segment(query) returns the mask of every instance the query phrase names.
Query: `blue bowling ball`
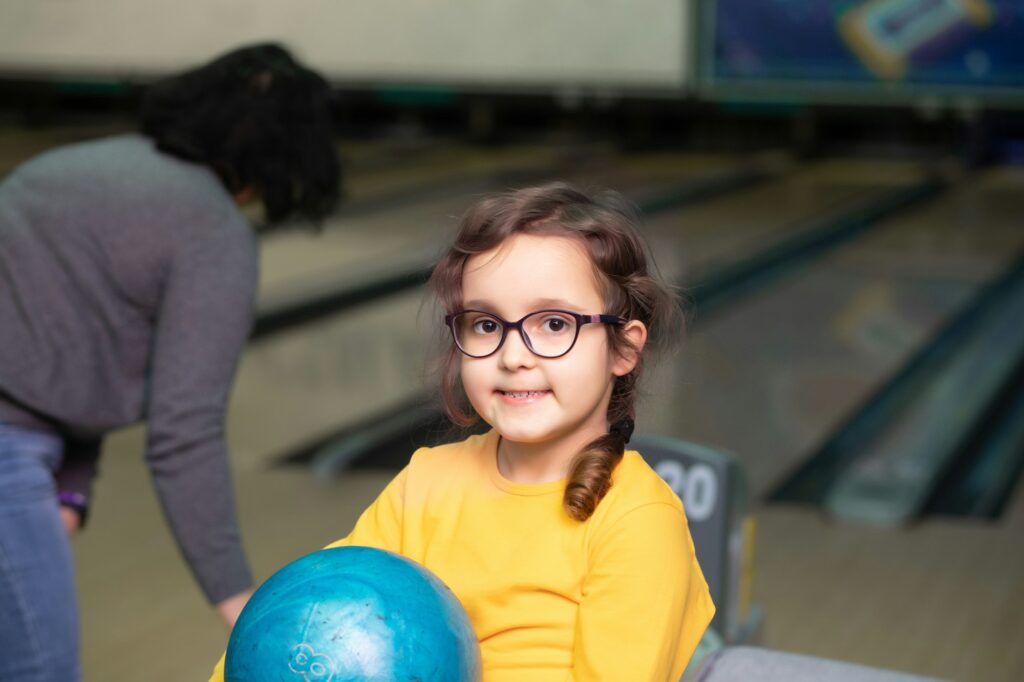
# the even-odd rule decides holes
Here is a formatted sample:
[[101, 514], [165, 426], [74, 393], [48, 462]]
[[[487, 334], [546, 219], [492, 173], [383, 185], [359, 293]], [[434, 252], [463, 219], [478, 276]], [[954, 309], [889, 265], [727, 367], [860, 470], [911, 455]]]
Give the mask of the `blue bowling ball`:
[[342, 547], [318, 551], [290, 563], [270, 577], [254, 594], [236, 622], [226, 651], [225, 682], [477, 682], [481, 677], [480, 653], [474, 631], [458, 599], [440, 579], [415, 562], [386, 551], [364, 547]]

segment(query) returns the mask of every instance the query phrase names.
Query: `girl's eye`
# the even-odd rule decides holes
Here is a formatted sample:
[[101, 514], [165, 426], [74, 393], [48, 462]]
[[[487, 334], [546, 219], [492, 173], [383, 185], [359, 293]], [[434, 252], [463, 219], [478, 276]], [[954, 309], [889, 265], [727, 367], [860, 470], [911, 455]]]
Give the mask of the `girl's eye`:
[[565, 331], [569, 326], [569, 322], [565, 319], [561, 317], [550, 317], [542, 320], [542, 328], [544, 332], [556, 333]]
[[491, 334], [497, 331], [498, 325], [496, 321], [486, 318], [482, 318], [473, 323], [473, 328], [474, 332], [480, 334]]

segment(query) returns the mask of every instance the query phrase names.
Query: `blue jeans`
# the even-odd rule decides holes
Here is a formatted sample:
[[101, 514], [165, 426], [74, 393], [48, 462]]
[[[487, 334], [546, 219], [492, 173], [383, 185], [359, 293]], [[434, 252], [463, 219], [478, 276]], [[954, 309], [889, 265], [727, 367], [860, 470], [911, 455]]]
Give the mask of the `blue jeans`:
[[53, 475], [60, 463], [63, 453], [63, 441], [55, 436], [0, 424], [0, 682], [80, 682], [78, 613], [70, 542], [60, 516]]

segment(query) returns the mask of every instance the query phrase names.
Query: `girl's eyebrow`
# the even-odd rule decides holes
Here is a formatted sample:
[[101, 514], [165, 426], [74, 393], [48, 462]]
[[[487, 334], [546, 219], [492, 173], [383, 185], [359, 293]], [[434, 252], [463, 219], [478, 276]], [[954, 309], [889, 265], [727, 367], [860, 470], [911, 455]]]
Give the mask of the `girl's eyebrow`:
[[536, 308], [566, 308], [574, 311], [578, 306], [564, 299], [554, 298], [543, 298], [533, 300], [533, 305]]
[[[558, 308], [571, 310], [575, 310], [579, 307], [565, 299], [555, 298], [539, 298], [532, 301], [530, 307], [531, 310], [539, 310], [547, 308]], [[497, 306], [491, 301], [484, 299], [475, 299], [468, 301], [464, 301], [463, 306], [466, 309], [472, 309], [495, 310]]]

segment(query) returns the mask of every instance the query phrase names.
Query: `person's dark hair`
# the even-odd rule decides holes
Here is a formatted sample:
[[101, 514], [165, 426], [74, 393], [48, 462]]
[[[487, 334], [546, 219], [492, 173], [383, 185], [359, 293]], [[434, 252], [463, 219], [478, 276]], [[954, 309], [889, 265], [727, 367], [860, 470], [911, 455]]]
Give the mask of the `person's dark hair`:
[[[601, 312], [643, 322], [648, 330], [648, 342], [633, 371], [615, 379], [607, 414], [609, 432], [586, 445], [572, 463], [562, 505], [570, 516], [580, 521], [588, 519], [610, 487], [612, 472], [622, 457], [633, 426], [638, 383], [647, 351], [661, 349], [681, 337], [682, 315], [676, 293], [661, 282], [652, 269], [647, 247], [639, 232], [639, 216], [636, 210], [616, 192], [589, 194], [561, 182], [503, 193], [484, 199], [471, 208], [462, 219], [457, 236], [434, 269], [429, 285], [446, 313], [454, 313], [462, 307], [462, 280], [465, 263], [474, 255], [487, 252], [515, 234], [545, 235], [574, 238], [588, 255], [603, 289], [605, 308]], [[450, 342], [439, 366], [441, 403], [448, 417], [459, 426], [469, 426], [479, 418], [469, 404], [458, 379], [459, 350]], [[622, 352], [631, 347], [620, 326], [607, 325], [612, 352]]]
[[332, 133], [330, 88], [322, 77], [298, 63], [283, 47], [269, 43], [239, 48], [197, 68], [156, 83], [142, 97], [141, 132], [154, 139], [158, 149], [181, 158], [205, 164], [215, 172], [232, 195], [251, 187], [261, 198], [268, 223], [278, 223], [294, 212], [314, 221], [324, 217], [334, 208], [340, 193], [340, 166]]

